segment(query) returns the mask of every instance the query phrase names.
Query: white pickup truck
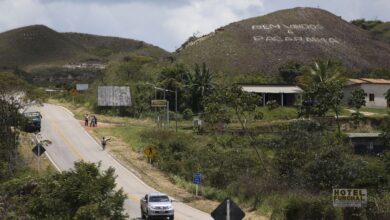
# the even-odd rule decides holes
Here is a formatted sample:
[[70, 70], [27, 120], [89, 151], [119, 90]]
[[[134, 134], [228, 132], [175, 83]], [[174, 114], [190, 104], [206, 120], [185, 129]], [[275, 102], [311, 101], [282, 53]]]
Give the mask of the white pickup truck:
[[157, 218], [162, 219], [170, 218], [168, 219], [173, 220], [174, 220], [174, 209], [172, 205], [172, 200], [165, 194], [157, 192], [158, 193], [151, 193], [147, 194], [142, 198], [140, 202], [141, 208], [141, 214], [143, 219], [148, 219], [148, 220]]

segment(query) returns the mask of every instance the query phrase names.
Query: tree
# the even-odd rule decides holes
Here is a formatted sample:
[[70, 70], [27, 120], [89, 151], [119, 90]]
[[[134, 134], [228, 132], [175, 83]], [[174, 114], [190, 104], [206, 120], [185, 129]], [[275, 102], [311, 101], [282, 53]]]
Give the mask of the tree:
[[343, 81], [342, 75], [343, 73], [343, 69], [340, 64], [340, 63], [333, 60], [327, 59], [329, 60], [320, 60], [316, 61], [310, 65], [308, 66], [303, 67], [303, 75], [298, 77], [298, 83], [305, 88], [313, 84], [324, 83], [330, 82], [333, 81]]
[[365, 30], [370, 30], [383, 23], [383, 21], [377, 20], [371, 20], [359, 19], [355, 19], [357, 20], [352, 20], [351, 23]]
[[36, 186], [28, 196], [27, 204], [25, 204], [28, 208], [28, 213], [33, 217], [39, 219], [85, 219], [84, 217], [89, 215], [89, 219], [125, 219], [128, 217], [124, 213], [123, 204], [126, 197], [122, 189], [115, 190], [116, 184], [115, 182], [114, 169], [110, 168], [102, 172], [99, 170], [100, 164], [87, 163], [83, 162], [76, 162], [73, 170], [63, 172], [50, 175], [38, 180]]
[[280, 67], [279, 68], [279, 73], [280, 75], [286, 83], [292, 84], [296, 83], [296, 78], [301, 75], [302, 71], [301, 70], [302, 66], [300, 63], [292, 61], [290, 61]]
[[367, 95], [363, 89], [361, 88], [357, 88], [351, 93], [351, 97], [349, 98], [348, 103], [349, 107], [353, 108], [357, 108], [356, 109], [358, 113], [361, 107], [366, 105], [366, 103], [365, 99]]
[[192, 74], [191, 74], [189, 78], [190, 82], [190, 90], [192, 95], [193, 107], [194, 112], [199, 112], [203, 111], [203, 101], [204, 97], [211, 95], [214, 89], [215, 85], [213, 82], [213, 79], [214, 75], [206, 65], [204, 62], [201, 67], [197, 64], [195, 64], [194, 70]]
[[388, 89], [386, 93], [384, 94], [385, 96], [385, 100], [386, 98], [387, 102], [390, 102], [390, 89]]
[[[178, 105], [179, 110], [183, 110], [191, 107], [192, 98], [190, 94], [186, 93], [186, 91], [190, 86], [190, 74], [187, 68], [182, 64], [173, 64], [175, 65], [170, 65], [164, 68], [160, 73], [157, 80], [160, 87], [166, 89], [173, 91], [177, 90], [178, 102], [181, 105]], [[175, 94], [171, 92], [166, 93], [166, 98], [169, 102], [172, 108], [172, 110], [175, 103]]]
[[214, 94], [209, 97], [205, 99], [204, 103], [205, 109], [205, 116], [210, 120], [212, 119], [214, 123], [220, 120], [226, 122], [228, 117], [227, 115], [228, 111], [233, 109], [234, 115], [239, 122], [243, 130], [245, 130], [247, 123], [251, 118], [251, 116], [255, 117], [254, 113], [258, 105], [261, 101], [261, 97], [258, 96], [252, 93], [246, 92], [241, 89], [241, 87], [235, 86], [228, 86], [228, 87], [220, 89], [214, 92]]
[[354, 108], [356, 108], [356, 112], [354, 112], [351, 114], [352, 120], [356, 127], [363, 119], [363, 115], [360, 113], [360, 109], [361, 107], [366, 105], [366, 103], [365, 99], [367, 95], [363, 89], [362, 88], [358, 88], [353, 91], [350, 98], [349, 97], [348, 103], [349, 107]]
[[301, 107], [300, 114], [302, 116], [324, 116], [330, 109], [336, 114], [336, 119], [339, 135], [340, 133], [340, 126], [339, 117], [341, 109], [341, 101], [343, 98], [343, 86], [342, 69], [339, 63], [331, 60], [321, 60], [315, 62], [304, 70], [304, 75], [298, 79], [305, 89], [303, 96], [303, 103]]

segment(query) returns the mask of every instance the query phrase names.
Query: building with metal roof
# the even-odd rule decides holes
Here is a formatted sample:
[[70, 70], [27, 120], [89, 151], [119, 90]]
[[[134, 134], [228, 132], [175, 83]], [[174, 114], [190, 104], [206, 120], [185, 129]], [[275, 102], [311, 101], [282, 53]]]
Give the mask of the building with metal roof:
[[366, 102], [366, 106], [376, 108], [383, 108], [390, 107], [390, 102], [385, 98], [385, 94], [390, 88], [390, 80], [384, 79], [362, 78], [357, 79], [348, 79], [344, 88], [344, 103], [347, 104], [349, 98], [350, 98], [353, 91], [359, 88], [363, 89], [367, 93]]
[[292, 106], [300, 104], [302, 98], [300, 94], [304, 91], [300, 87], [293, 85], [286, 85], [266, 84], [260, 85], [240, 85], [243, 91], [254, 93], [258, 94], [261, 98], [259, 98], [261, 104], [265, 105], [269, 101], [275, 100], [279, 105], [284, 106]]

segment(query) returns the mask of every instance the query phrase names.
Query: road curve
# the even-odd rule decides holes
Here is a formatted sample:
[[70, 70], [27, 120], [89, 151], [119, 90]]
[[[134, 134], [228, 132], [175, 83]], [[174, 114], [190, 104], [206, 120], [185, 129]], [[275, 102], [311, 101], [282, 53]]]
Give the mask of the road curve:
[[[75, 161], [82, 160], [95, 163], [100, 162], [103, 170], [109, 167], [115, 168], [117, 186], [122, 188], [128, 197], [124, 206], [131, 218], [136, 218], [140, 219], [140, 208], [139, 201], [142, 196], [149, 192], [155, 192], [156, 190], [148, 186], [133, 173], [124, 167], [109, 154], [101, 149], [100, 145], [90, 136], [74, 117], [72, 113], [64, 107], [48, 104], [42, 106], [37, 108], [43, 116], [42, 121], [42, 129], [40, 135], [43, 140], [50, 140], [51, 144], [47, 148], [46, 152], [49, 158], [57, 169], [61, 171], [71, 169]], [[174, 202], [175, 214], [175, 219], [180, 220], [207, 220], [212, 219], [209, 214], [193, 208], [180, 202]]]

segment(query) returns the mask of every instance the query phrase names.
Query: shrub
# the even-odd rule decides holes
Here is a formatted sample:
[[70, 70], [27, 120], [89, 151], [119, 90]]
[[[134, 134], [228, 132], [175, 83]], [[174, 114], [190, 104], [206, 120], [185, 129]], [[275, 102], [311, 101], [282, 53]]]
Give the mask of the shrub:
[[188, 120], [192, 119], [193, 113], [191, 109], [187, 108], [183, 111], [183, 119]]
[[276, 100], [271, 100], [267, 102], [266, 105], [269, 110], [271, 110], [275, 109], [279, 107], [279, 105]]

